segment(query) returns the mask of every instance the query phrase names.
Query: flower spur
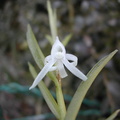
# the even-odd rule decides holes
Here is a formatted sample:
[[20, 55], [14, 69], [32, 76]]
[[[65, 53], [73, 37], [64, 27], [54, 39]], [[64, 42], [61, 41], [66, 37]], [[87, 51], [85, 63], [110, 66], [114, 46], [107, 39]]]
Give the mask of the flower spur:
[[[61, 42], [60, 42], [58, 37], [56, 37], [56, 40], [52, 47], [51, 53], [52, 54], [46, 57], [44, 62], [45, 66], [43, 68], [37, 76], [32, 85], [29, 89], [31, 89], [35, 87], [36, 87], [36, 86], [44, 77], [49, 71], [53, 71], [57, 70], [58, 71], [61, 78], [65, 78], [67, 75], [66, 71], [64, 67], [64, 66], [73, 74], [77, 77], [83, 80], [84, 81], [88, 80], [87, 79], [87, 77], [79, 70], [77, 70], [79, 69], [74, 66], [76, 66], [78, 61], [77, 57], [71, 54], [67, 54], [65, 48]], [[69, 62], [70, 61], [72, 62]]]

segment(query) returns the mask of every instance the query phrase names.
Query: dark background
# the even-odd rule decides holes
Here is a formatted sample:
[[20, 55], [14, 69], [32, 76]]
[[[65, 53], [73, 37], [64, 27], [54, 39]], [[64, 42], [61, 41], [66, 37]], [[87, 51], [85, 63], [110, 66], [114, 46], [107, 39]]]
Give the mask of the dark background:
[[[46, 34], [50, 34], [48, 15], [46, 5], [47, 0], [1, 0], [0, 3], [0, 118], [6, 120], [12, 120], [16, 118], [19, 118], [43, 114], [44, 117], [46, 113], [50, 113], [50, 111], [42, 97], [43, 96], [39, 97], [39, 91], [36, 92], [36, 94], [29, 91], [27, 86], [31, 86], [33, 79], [29, 72], [28, 67], [28, 61], [30, 61], [35, 67], [39, 73], [39, 70], [32, 57], [27, 45], [26, 38], [27, 24], [29, 23], [31, 26], [37, 39], [39, 44], [45, 55], [50, 54], [50, 50], [51, 48], [49, 43], [45, 37]], [[61, 41], [68, 34], [72, 33], [72, 37], [70, 42], [66, 47], [68, 53], [71, 53], [77, 56], [79, 60], [78, 68], [86, 74], [91, 69], [93, 65], [103, 57], [111, 52], [116, 49], [120, 50], [120, 0], [51, 0], [52, 7], [57, 9], [57, 16], [58, 20], [57, 24], [58, 30], [58, 35]], [[88, 120], [95, 120], [99, 118], [100, 120], [107, 117], [114, 111], [120, 108], [120, 66], [120, 52], [119, 50], [113, 58], [105, 67], [96, 79], [94, 83], [87, 94], [86, 99], [83, 104], [78, 119]], [[69, 76], [62, 81], [64, 95], [65, 94], [70, 96], [66, 96], [66, 105], [70, 104], [69, 103], [69, 97], [73, 95], [79, 84], [80, 80], [68, 72]], [[47, 77], [45, 80], [46, 84], [50, 89], [54, 91], [54, 87]], [[38, 117], [38, 120], [45, 120], [42, 118]], [[48, 116], [49, 117], [44, 119], [50, 118], [49, 114]], [[119, 115], [116, 119], [119, 119]], [[34, 117], [32, 120], [36, 120]], [[22, 119], [16, 119], [19, 120], [24, 120]], [[30, 120], [31, 117], [27, 119]], [[55, 118], [50, 119], [52, 120]]]

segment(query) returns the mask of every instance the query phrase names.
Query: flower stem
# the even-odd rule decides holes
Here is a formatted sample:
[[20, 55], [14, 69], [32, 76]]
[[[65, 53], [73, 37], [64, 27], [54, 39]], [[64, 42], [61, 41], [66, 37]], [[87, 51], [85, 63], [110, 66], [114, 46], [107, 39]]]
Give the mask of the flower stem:
[[64, 120], [66, 113], [66, 109], [64, 100], [62, 91], [61, 86], [61, 85], [57, 86], [56, 87], [56, 95], [59, 108], [60, 112], [60, 120]]
[[58, 83], [56, 87], [56, 95], [59, 108], [60, 112], [59, 110], [60, 114], [60, 120], [64, 120], [66, 114], [66, 110], [65, 103], [62, 91], [61, 82], [61, 78], [59, 74], [57, 74], [57, 77]]
[[60, 87], [61, 85], [61, 78], [59, 72], [57, 70], [56, 77], [57, 75], [57, 80], [58, 80]]

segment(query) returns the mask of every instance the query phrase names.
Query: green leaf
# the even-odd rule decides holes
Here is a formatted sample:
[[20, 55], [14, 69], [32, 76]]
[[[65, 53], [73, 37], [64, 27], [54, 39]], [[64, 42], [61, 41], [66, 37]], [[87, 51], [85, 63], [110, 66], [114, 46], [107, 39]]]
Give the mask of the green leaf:
[[64, 39], [63, 42], [62, 42], [64, 46], [66, 46], [70, 40], [72, 36], [72, 34], [67, 35]]
[[[46, 86], [42, 80], [38, 85], [39, 89], [40, 89], [43, 96], [46, 102], [50, 109], [57, 118], [60, 118], [59, 113], [59, 109], [58, 105], [55, 100]], [[29, 63], [28, 62], [29, 68], [29, 69], [34, 79], [36, 79], [34, 78], [38, 75], [37, 74], [33, 66]]]
[[84, 81], [82, 82], [81, 83], [75, 93], [71, 101], [69, 106], [68, 107], [66, 115], [65, 120], [75, 120], [75, 119], [80, 108], [84, 98], [88, 90], [95, 79], [100, 72], [107, 63], [108, 63], [118, 50], [113, 51], [111, 54], [110, 54], [107, 56], [103, 58], [96, 64], [94, 66], [89, 72], [87, 75], [88, 79], [85, 83]]
[[53, 41], [55, 41], [57, 34], [57, 30], [56, 25], [57, 27], [56, 23], [57, 19], [56, 21], [57, 17], [56, 16], [56, 11], [55, 10], [53, 11], [51, 7], [50, 1], [48, 0], [47, 2], [47, 6], [49, 18], [50, 27]]
[[40, 48], [34, 35], [30, 26], [29, 24], [27, 27], [27, 40], [29, 48], [36, 63], [40, 68], [41, 70], [42, 68], [44, 64], [43, 65], [44, 61], [44, 56]]
[[55, 41], [53, 41], [51, 36], [49, 35], [47, 35], [45, 36], [50, 43], [52, 46], [54, 42]]
[[113, 114], [109, 116], [106, 120], [114, 120], [116, 118], [114, 117], [118, 117], [117, 116], [120, 111], [120, 109], [116, 110]]

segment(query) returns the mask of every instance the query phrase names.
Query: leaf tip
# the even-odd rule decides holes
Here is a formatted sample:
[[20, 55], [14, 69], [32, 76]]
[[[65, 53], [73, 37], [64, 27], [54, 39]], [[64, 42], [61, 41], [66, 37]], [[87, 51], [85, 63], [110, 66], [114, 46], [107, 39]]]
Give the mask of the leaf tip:
[[110, 54], [113, 56], [118, 52], [117, 48], [116, 50], [115, 50]]
[[28, 24], [27, 27], [28, 30], [30, 28], [30, 24]]
[[119, 109], [115, 112], [119, 113], [120, 111], [120, 109]]
[[29, 61], [28, 64], [29, 67], [31, 65]]
[[27, 34], [28, 32], [31, 28], [29, 23], [27, 26]]
[[51, 1], [47, 0], [47, 7], [49, 10], [50, 6], [50, 2]]
[[117, 48], [116, 50], [112, 51], [116, 53], [117, 52], [118, 52]]

